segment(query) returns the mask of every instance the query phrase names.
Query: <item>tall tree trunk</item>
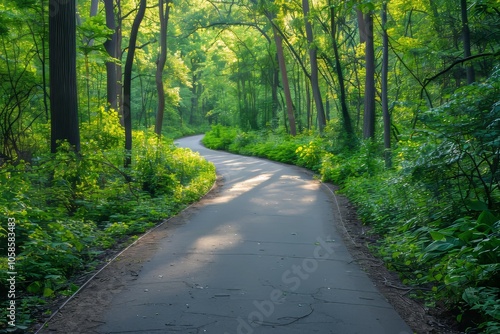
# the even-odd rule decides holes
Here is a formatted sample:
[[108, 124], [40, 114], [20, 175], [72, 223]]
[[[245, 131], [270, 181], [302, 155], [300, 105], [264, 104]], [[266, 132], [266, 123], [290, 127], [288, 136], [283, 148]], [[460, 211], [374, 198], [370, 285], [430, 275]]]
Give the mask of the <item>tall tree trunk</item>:
[[311, 83], [307, 82], [305, 84], [306, 107], [307, 119], [307, 129], [310, 130], [311, 130], [313, 123], [312, 103], [311, 99], [310, 84]]
[[345, 84], [342, 66], [340, 60], [340, 58], [336, 34], [336, 20], [335, 8], [330, 0], [331, 18], [331, 30], [330, 28], [335, 61], [335, 67], [339, 83], [340, 95], [341, 110], [344, 130], [346, 132], [348, 144], [351, 145], [355, 142], [352, 140], [354, 136], [354, 131], [352, 125], [352, 123], [347, 104], [347, 98], [345, 88]]
[[315, 103], [317, 111], [318, 119], [318, 128], [321, 133], [326, 125], [326, 120], [324, 107], [322, 99], [321, 92], [319, 85], [318, 71], [317, 56], [317, 48], [314, 44], [314, 40], [312, 27], [309, 16], [310, 15], [309, 0], [302, 0], [302, 4], [305, 22], [306, 33], [309, 46], [309, 53], [311, 69], [311, 85], [313, 96]]
[[293, 103], [291, 95], [286, 66], [282, 42], [282, 38], [275, 27], [273, 25], [273, 32], [276, 45], [278, 60], [281, 74], [283, 89], [285, 96], [286, 107], [288, 118], [290, 135], [295, 136], [296, 134], [296, 128], [294, 112]]
[[116, 16], [117, 20], [116, 33], [116, 48], [115, 53], [119, 62], [116, 67], [117, 87], [116, 85], [117, 99], [117, 108], [118, 112], [121, 116], [121, 121], [123, 126], [123, 69], [121, 65], [123, 56], [122, 49], [122, 22], [123, 20], [122, 15], [121, 4], [121, 0], [116, 0]]
[[117, 102], [118, 90], [117, 66], [118, 56], [117, 49], [118, 51], [117, 42], [118, 42], [116, 18], [114, 8], [114, 0], [104, 0], [106, 19], [106, 24], [109, 29], [113, 30], [113, 32], [104, 44], [105, 49], [112, 60], [106, 62], [107, 82], [107, 101], [110, 107], [111, 108], [116, 110], [118, 106]]
[[374, 46], [373, 23], [373, 13], [371, 12], [365, 14], [365, 31], [366, 35], [365, 50], [365, 65], [366, 69], [365, 90], [365, 97], [363, 135], [365, 139], [374, 138], [375, 134], [375, 63]]
[[[471, 50], [470, 31], [468, 19], [467, 6], [467, 0], [461, 0], [461, 11], [462, 25], [462, 29], [464, 48], [464, 54], [465, 58], [470, 57], [471, 55]], [[466, 65], [467, 84], [472, 84], [475, 80], [475, 73], [473, 65]]]
[[389, 56], [389, 46], [387, 28], [387, 3], [384, 1], [382, 9], [383, 52], [381, 81], [382, 79], [382, 108], [383, 112], [384, 134], [384, 152], [385, 164], [386, 168], [392, 168], [391, 136], [390, 132], [391, 128], [391, 117], [389, 112], [388, 99], [388, 78]]
[[[279, 65], [277, 68], [274, 64], [273, 68], [271, 93], [272, 97], [272, 118], [271, 122], [272, 126], [273, 129], [277, 128], [278, 124], [279, 114], [278, 116], [279, 104], [278, 94], [279, 80]], [[280, 64], [279, 63], [278, 56], [276, 52], [275, 58], [277, 63]]]
[[165, 107], [165, 93], [163, 79], [163, 71], [166, 63], [167, 51], [167, 33], [170, 10], [170, 0], [159, 0], [159, 8], [160, 30], [160, 54], [157, 62], [156, 79], [156, 83], [158, 95], [158, 103], [156, 119], [155, 126], [155, 133], [159, 136], [161, 136]]
[[356, 10], [357, 18], [359, 32], [360, 44], [365, 43], [366, 41], [366, 25], [365, 21], [364, 16], [361, 10], [358, 9]]
[[78, 153], [80, 146], [76, 74], [76, 5], [74, 1], [66, 1], [50, 0], [49, 31], [50, 100], [51, 114], [51, 152], [55, 154], [60, 140], [67, 140], [74, 148]]
[[92, 17], [97, 15], [98, 11], [99, 4], [99, 0], [92, 0], [91, 3], [90, 16]]
[[134, 19], [130, 35], [128, 50], [124, 71], [123, 94], [123, 122], [125, 129], [125, 154], [126, 154], [124, 166], [129, 167], [131, 163], [132, 139], [132, 128], [131, 105], [131, 89], [132, 69], [136, 47], [136, 41], [140, 25], [144, 16], [146, 8], [147, 0], [141, 0], [138, 12]]

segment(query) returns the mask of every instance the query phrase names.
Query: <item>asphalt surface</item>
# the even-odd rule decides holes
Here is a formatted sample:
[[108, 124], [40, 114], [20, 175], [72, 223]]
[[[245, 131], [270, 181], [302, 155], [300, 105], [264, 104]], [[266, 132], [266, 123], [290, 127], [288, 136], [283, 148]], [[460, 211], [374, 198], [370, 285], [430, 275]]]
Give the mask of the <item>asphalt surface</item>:
[[113, 299], [110, 307], [103, 315], [104, 324], [96, 329], [98, 333], [204, 333], [229, 334], [271, 333], [275, 334], [316, 333], [408, 334], [412, 332], [392, 307], [379, 292], [367, 276], [352, 259], [335, 227], [332, 212], [334, 208], [331, 195], [315, 180], [301, 169], [260, 159], [235, 155], [206, 149], [199, 144], [201, 136], [180, 139], [177, 145], [193, 149], [215, 164], [224, 181], [219, 193], [161, 242], [159, 250], [144, 266], [137, 279]]

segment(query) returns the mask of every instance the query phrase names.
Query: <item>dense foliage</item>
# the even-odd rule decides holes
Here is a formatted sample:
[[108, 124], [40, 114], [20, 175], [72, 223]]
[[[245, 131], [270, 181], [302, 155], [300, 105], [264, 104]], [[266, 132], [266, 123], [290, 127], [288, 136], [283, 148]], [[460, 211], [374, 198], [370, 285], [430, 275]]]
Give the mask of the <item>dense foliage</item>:
[[[401, 275], [403, 282], [412, 287], [412, 296], [425, 299], [429, 307], [443, 303], [455, 312], [463, 327], [496, 334], [500, 328], [500, 146], [500, 71], [496, 70], [485, 83], [468, 86], [457, 90], [445, 104], [420, 115], [419, 127], [404, 136], [395, 150], [394, 168], [386, 170], [380, 147], [369, 141], [361, 142], [356, 150], [347, 150], [340, 144], [342, 140], [332, 126], [322, 136], [306, 133], [293, 137], [270, 131], [250, 132], [217, 126], [207, 133], [203, 141], [208, 147], [267, 158], [308, 168], [316, 172], [323, 180], [341, 185], [342, 191], [356, 204], [360, 217], [382, 238], [374, 248], [387, 265]], [[442, 119], [450, 120], [443, 124]]]

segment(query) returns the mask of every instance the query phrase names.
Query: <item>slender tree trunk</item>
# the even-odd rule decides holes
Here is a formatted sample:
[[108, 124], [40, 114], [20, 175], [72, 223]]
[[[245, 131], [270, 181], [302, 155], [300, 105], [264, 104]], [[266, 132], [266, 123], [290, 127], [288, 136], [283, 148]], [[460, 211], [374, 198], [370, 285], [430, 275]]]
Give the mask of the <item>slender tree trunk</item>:
[[365, 31], [366, 35], [365, 50], [365, 64], [366, 68], [365, 91], [364, 123], [363, 126], [363, 135], [365, 139], [374, 138], [375, 134], [375, 63], [374, 46], [373, 23], [373, 13], [371, 12], [365, 14]]
[[384, 152], [385, 164], [386, 168], [392, 168], [391, 136], [391, 117], [389, 112], [388, 99], [388, 78], [389, 56], [389, 46], [387, 30], [387, 3], [385, 1], [382, 8], [382, 19], [383, 41], [383, 48], [382, 71], [381, 79], [382, 81], [382, 108], [383, 112], [384, 134], [384, 146], [385, 150]]
[[117, 27], [115, 14], [114, 7], [114, 0], [104, 0], [105, 9], [106, 17], [106, 24], [109, 29], [113, 30], [113, 33], [109, 36], [108, 40], [104, 43], [104, 47], [112, 60], [106, 62], [107, 84], [107, 101], [110, 107], [111, 108], [116, 110], [118, 106], [117, 101], [118, 92], [117, 91], [118, 80], [117, 73], [117, 63], [118, 59], [117, 49]]
[[318, 71], [317, 56], [317, 48], [314, 44], [314, 40], [312, 27], [309, 16], [310, 15], [309, 0], [302, 0], [302, 4], [305, 21], [305, 25], [307, 38], [309, 45], [309, 53], [311, 69], [311, 87], [317, 111], [318, 119], [318, 128], [321, 133], [326, 125], [326, 119], [324, 107], [322, 99], [321, 92], [319, 85]]
[[96, 16], [98, 12], [99, 0], [93, 0], [91, 1], [91, 5], [90, 16], [93, 17], [91, 16]]
[[346, 132], [347, 138], [349, 145], [353, 144], [354, 131], [352, 125], [352, 123], [347, 104], [347, 98], [345, 88], [345, 83], [342, 66], [340, 61], [340, 57], [339, 53], [337, 40], [336, 33], [335, 8], [330, 1], [331, 17], [331, 32], [332, 42], [335, 60], [335, 67], [337, 75], [339, 81], [340, 97], [341, 109], [344, 131]]
[[161, 136], [165, 107], [165, 93], [163, 79], [163, 71], [166, 63], [167, 51], [167, 37], [168, 25], [170, 10], [170, 0], [159, 0], [159, 8], [160, 30], [160, 54], [157, 62], [156, 79], [156, 83], [158, 95], [158, 105], [155, 126], [155, 133], [159, 136]]
[[116, 0], [116, 16], [117, 20], [116, 33], [116, 47], [115, 54], [119, 62], [116, 67], [116, 71], [117, 83], [116, 87], [117, 99], [117, 110], [121, 117], [121, 121], [123, 126], [123, 72], [121, 64], [123, 55], [122, 50], [122, 21], [121, 0]]
[[360, 44], [365, 43], [366, 41], [367, 36], [366, 35], [366, 25], [365, 21], [364, 16], [361, 10], [358, 9], [356, 10], [357, 18], [359, 32]]
[[307, 120], [307, 126], [308, 130], [311, 130], [313, 123], [312, 103], [311, 98], [311, 91], [309, 82], [306, 82], [305, 85], [306, 102]]
[[[271, 122], [272, 126], [273, 129], [277, 128], [279, 115], [278, 116], [279, 104], [278, 94], [279, 80], [279, 66], [273, 65], [274, 69], [273, 68], [272, 83], [271, 91], [272, 99], [272, 118]], [[278, 65], [279, 63], [278, 56], [276, 52], [275, 58]]]
[[290, 135], [295, 136], [296, 134], [296, 128], [294, 112], [292, 97], [291, 96], [287, 70], [285, 61], [281, 34], [280, 36], [275, 27], [273, 27], [273, 32], [277, 50], [278, 59], [282, 80], [283, 89], [285, 96], [286, 107], [288, 118]]
[[76, 72], [76, 5], [74, 1], [64, 1], [50, 0], [49, 31], [50, 100], [51, 112], [51, 152], [55, 154], [60, 140], [67, 140], [74, 148], [78, 152], [80, 148]]
[[131, 89], [132, 69], [136, 47], [136, 41], [140, 25], [144, 16], [146, 8], [147, 0], [141, 0], [140, 3], [139, 9], [133, 23], [131, 31], [127, 56], [124, 70], [123, 95], [123, 122], [125, 129], [125, 154], [126, 154], [124, 166], [129, 167], [131, 163], [132, 139], [132, 128], [131, 105]]
[[[470, 57], [471, 55], [471, 50], [470, 31], [468, 19], [467, 6], [467, 0], [461, 0], [461, 10], [462, 26], [462, 30], [464, 46], [464, 54], [465, 58]], [[472, 84], [475, 80], [475, 73], [473, 65], [466, 65], [467, 84]]]

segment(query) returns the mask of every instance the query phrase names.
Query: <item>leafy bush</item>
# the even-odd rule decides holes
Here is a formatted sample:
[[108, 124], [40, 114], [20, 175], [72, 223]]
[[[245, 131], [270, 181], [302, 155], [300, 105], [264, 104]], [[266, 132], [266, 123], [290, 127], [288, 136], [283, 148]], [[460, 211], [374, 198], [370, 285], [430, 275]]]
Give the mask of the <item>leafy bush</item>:
[[228, 150], [230, 145], [232, 144], [237, 135], [237, 131], [235, 128], [225, 127], [221, 125], [217, 125], [212, 127], [211, 131], [207, 132], [202, 140], [203, 144], [212, 149]]
[[295, 152], [297, 155], [297, 164], [300, 166], [305, 167], [314, 171], [320, 170], [321, 168], [323, 157], [326, 154], [323, 148], [323, 141], [319, 138], [315, 138], [317, 139], [312, 140], [306, 145], [302, 145], [297, 148]]

